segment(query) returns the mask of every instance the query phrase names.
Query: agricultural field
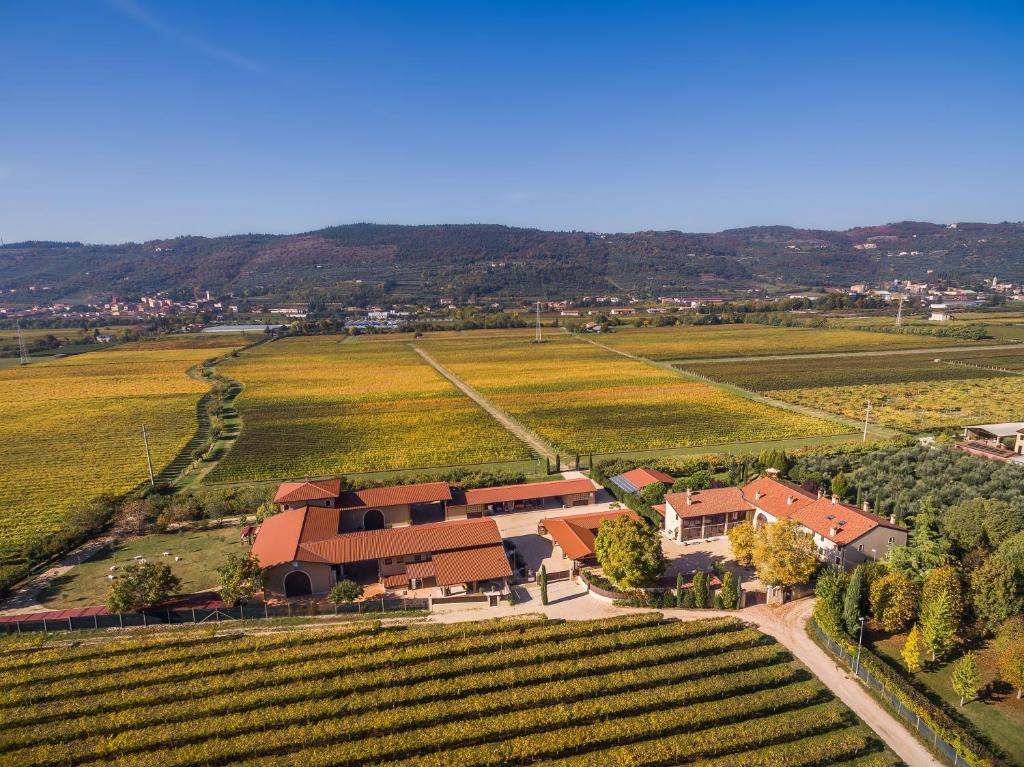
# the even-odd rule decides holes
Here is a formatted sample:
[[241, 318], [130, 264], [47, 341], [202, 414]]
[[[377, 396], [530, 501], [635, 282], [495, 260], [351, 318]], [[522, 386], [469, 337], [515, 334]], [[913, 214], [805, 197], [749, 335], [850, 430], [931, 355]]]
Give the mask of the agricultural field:
[[755, 765], [885, 767], [897, 763], [872, 732], [772, 640], [733, 618], [665, 623], [656, 612], [596, 621], [565, 622], [525, 619], [433, 626], [387, 627], [365, 623], [352, 627], [206, 638], [193, 629], [158, 638], [124, 638], [66, 647], [0, 654], [0, 762], [39, 767], [67, 765], [178, 767], [210, 765], [355, 767], [368, 764], [436, 767], [644, 765], [699, 762], [703, 767]]
[[187, 376], [186, 371], [204, 360], [231, 350], [231, 339], [218, 339], [219, 346], [197, 337], [180, 336], [164, 341], [123, 344], [113, 349], [0, 370], [0, 401], [5, 402], [5, 416], [0, 425], [0, 555], [11, 556], [30, 540], [47, 536], [59, 529], [63, 516], [77, 503], [102, 494], [125, 492], [147, 479], [147, 468], [140, 427], [147, 424], [151, 452], [156, 470], [171, 461], [197, 430], [196, 405], [210, 385]]
[[211, 482], [229, 482], [519, 460], [531, 459], [530, 450], [402, 343], [365, 343], [337, 335], [288, 338], [256, 347], [217, 367], [221, 374], [239, 380], [245, 387], [235, 402], [243, 423], [240, 439], [206, 478]]
[[420, 343], [435, 359], [514, 418], [565, 453], [606, 453], [838, 434], [848, 430], [840, 424], [782, 410], [729, 393], [708, 384], [686, 380], [666, 370], [624, 357], [564, 334], [537, 345], [524, 338], [503, 339], [467, 337], [459, 340], [429, 341]]

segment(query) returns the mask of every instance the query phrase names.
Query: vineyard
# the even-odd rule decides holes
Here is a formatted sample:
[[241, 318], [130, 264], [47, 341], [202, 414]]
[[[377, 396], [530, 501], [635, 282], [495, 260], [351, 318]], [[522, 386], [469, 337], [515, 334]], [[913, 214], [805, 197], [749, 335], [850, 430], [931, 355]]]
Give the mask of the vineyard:
[[235, 402], [244, 424], [239, 440], [207, 478], [214, 482], [223, 482], [529, 459], [529, 450], [402, 343], [353, 343], [340, 336], [296, 337], [262, 345], [218, 367], [220, 373], [243, 382], [245, 389]]
[[196, 364], [230, 350], [231, 339], [217, 339], [219, 346], [201, 337], [181, 337], [171, 341], [138, 343], [50, 362], [38, 362], [24, 368], [0, 370], [0, 399], [9, 406], [0, 428], [0, 554], [15, 555], [28, 541], [53, 534], [61, 525], [63, 516], [77, 503], [105, 493], [124, 493], [147, 479], [147, 467], [140, 427], [147, 425], [154, 466], [159, 470], [183, 448], [197, 428], [196, 403], [209, 387], [207, 383], [190, 378], [185, 372]]
[[947, 347], [962, 343], [954, 339], [922, 335], [900, 335], [891, 333], [851, 330], [769, 326], [753, 324], [685, 326], [650, 328], [621, 328], [599, 340], [607, 346], [649, 359], [665, 361], [702, 358], [739, 357], [784, 354], [799, 354], [910, 349], [938, 346]]
[[525, 338], [461, 338], [457, 340], [427, 341], [420, 344], [449, 370], [558, 449], [570, 453], [598, 453], [717, 444], [843, 433], [843, 425], [793, 413], [740, 397], [704, 383], [688, 381], [668, 371], [612, 353], [564, 334], [534, 345]]
[[79, 765], [176, 767], [234, 765], [358, 766], [367, 764], [478, 767], [489, 765], [657, 765], [696, 761], [705, 767], [851, 765], [886, 767], [896, 760], [854, 716], [775, 642], [734, 618], [679, 623], [649, 613], [589, 622], [555, 622], [532, 618], [448, 625], [381, 628], [379, 624], [259, 635], [213, 637], [186, 630], [168, 637], [119, 639], [61, 649], [12, 649], [0, 655], [0, 762], [37, 767]]

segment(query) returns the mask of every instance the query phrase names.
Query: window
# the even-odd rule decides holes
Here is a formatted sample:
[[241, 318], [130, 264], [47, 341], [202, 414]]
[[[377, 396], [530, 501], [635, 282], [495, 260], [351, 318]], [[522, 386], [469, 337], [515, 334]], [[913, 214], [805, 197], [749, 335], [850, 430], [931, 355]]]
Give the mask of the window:
[[397, 563], [403, 563], [405, 562], [405, 558], [403, 557], [397, 557], [396, 560]]
[[890, 545], [894, 543], [894, 537], [889, 536], [888, 542]]
[[858, 545], [858, 550], [859, 552], [863, 552], [863, 544], [859, 544], [861, 545]]
[[384, 563], [384, 564], [389, 565], [393, 563], [393, 560], [390, 558], [385, 558]]

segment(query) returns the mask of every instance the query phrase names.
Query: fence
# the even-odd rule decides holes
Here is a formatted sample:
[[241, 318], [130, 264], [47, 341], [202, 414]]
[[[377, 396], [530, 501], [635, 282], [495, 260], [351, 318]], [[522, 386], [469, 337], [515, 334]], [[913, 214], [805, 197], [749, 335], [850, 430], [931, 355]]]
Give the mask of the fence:
[[216, 608], [154, 609], [136, 613], [109, 613], [100, 609], [73, 611], [79, 614], [63, 616], [10, 616], [0, 621], [0, 633], [13, 634], [60, 631], [139, 627], [174, 624], [216, 623], [237, 620], [257, 620], [290, 617], [382, 613], [407, 610], [426, 610], [429, 606], [428, 599], [378, 599], [348, 604], [321, 603], [270, 605], [264, 603]]
[[837, 644], [812, 619], [810, 623], [819, 638], [831, 652], [841, 658], [860, 679], [883, 698], [896, 713], [915, 728], [919, 735], [940, 755], [956, 767], [966, 766], [970, 763], [962, 757], [953, 746], [943, 739], [923, 721], [919, 715], [905, 706], [888, 688], [884, 683], [869, 672], [861, 665], [857, 665], [857, 659]]

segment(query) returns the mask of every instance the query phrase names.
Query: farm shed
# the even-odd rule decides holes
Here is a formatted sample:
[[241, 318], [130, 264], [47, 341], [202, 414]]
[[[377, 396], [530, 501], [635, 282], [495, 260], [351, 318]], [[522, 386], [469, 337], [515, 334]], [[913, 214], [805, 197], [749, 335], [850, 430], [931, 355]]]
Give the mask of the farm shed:
[[597, 534], [601, 525], [604, 521], [617, 519], [624, 516], [638, 521], [639, 516], [630, 509], [617, 509], [603, 512], [563, 517], [546, 518], [540, 522], [541, 532], [550, 536], [555, 544], [561, 551], [563, 559], [571, 560], [573, 569], [584, 563], [591, 563], [595, 555], [595, 543]]
[[491, 514], [549, 507], [567, 508], [595, 503], [598, 485], [588, 478], [572, 479], [484, 488], [461, 491], [455, 489], [452, 501], [448, 504], [447, 513], [449, 519], [464, 517], [472, 518]]
[[671, 475], [658, 470], [646, 468], [637, 468], [611, 477], [610, 481], [625, 492], [639, 497], [643, 489], [651, 484], [658, 483], [671, 487], [675, 480]]

